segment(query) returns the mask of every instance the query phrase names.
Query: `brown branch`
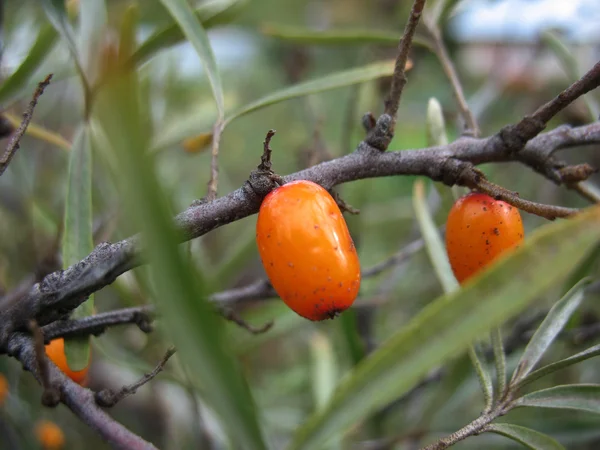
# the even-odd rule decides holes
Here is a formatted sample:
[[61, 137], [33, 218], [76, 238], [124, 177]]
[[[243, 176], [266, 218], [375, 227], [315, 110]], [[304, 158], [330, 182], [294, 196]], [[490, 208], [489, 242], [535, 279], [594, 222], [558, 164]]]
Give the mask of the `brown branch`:
[[119, 325], [130, 324], [136, 324], [140, 330], [146, 333], [151, 332], [152, 328], [151, 324], [155, 313], [153, 306], [142, 306], [138, 307], [125, 308], [98, 314], [75, 320], [71, 319], [63, 320], [59, 320], [43, 327], [45, 341], [47, 342], [59, 337], [77, 337], [93, 335], [97, 336], [105, 332], [107, 328]]
[[[600, 143], [600, 121], [570, 131], [552, 132], [543, 134], [531, 140], [521, 152], [509, 152], [497, 135], [485, 139], [462, 138], [448, 145], [416, 150], [407, 150], [399, 152], [381, 152], [362, 143], [354, 153], [317, 165], [284, 177], [286, 182], [298, 179], [314, 181], [327, 189], [346, 182], [367, 178], [397, 175], [423, 175], [450, 185], [458, 183], [473, 182], [467, 178], [461, 181], [466, 169], [472, 170], [472, 166], [491, 162], [520, 161], [542, 173], [553, 173], [551, 168], [544, 169], [545, 160], [553, 168], [555, 163], [546, 150], [563, 148], [569, 146]], [[4, 343], [12, 331], [26, 329], [29, 319], [35, 319], [42, 326], [65, 317], [91, 294], [111, 283], [121, 274], [142, 263], [139, 257], [139, 237], [136, 236], [114, 244], [102, 243], [88, 257], [63, 271], [54, 272], [35, 285], [18, 301], [0, 310], [0, 353], [4, 352]], [[211, 202], [203, 202], [193, 205], [176, 217], [175, 221], [185, 239], [192, 239], [205, 234], [214, 229], [258, 212], [263, 197], [277, 185], [273, 178], [254, 170], [247, 182], [240, 188]], [[505, 199], [510, 203], [519, 199], [510, 196]], [[561, 182], [560, 175], [552, 181]], [[259, 281], [259, 288], [264, 290], [264, 285]]]
[[405, 67], [408, 60], [408, 56], [412, 43], [413, 38], [423, 10], [425, 4], [425, 0], [415, 0], [412, 7], [411, 12], [398, 48], [393, 77], [389, 95], [385, 102], [385, 113], [395, 118], [398, 110], [403, 89], [407, 81], [405, 73]]
[[499, 200], [507, 202], [522, 210], [545, 218], [549, 220], [554, 220], [557, 218], [563, 218], [570, 217], [577, 213], [577, 209], [568, 208], [552, 205], [548, 205], [534, 202], [520, 198], [518, 193], [510, 191], [487, 180], [482, 172], [471, 166], [469, 170], [465, 170], [462, 175], [462, 183], [468, 187], [475, 189]]
[[463, 135], [478, 137], [480, 132], [477, 122], [469, 107], [463, 92], [463, 88], [453, 63], [447, 52], [440, 30], [437, 24], [425, 18], [424, 22], [428, 31], [432, 38], [432, 49], [438, 58], [445, 74], [449, 81], [461, 115], [464, 120], [464, 126]]
[[225, 319], [234, 323], [248, 331], [253, 334], [261, 334], [266, 332], [271, 329], [274, 324], [272, 320], [259, 327], [252, 326], [239, 316], [239, 314], [231, 308], [221, 306], [219, 310], [220, 315], [224, 317]]
[[528, 141], [539, 134], [546, 126], [551, 119], [575, 100], [586, 93], [600, 86], [600, 60], [580, 79], [564, 90], [553, 99], [536, 110], [533, 114], [525, 116], [522, 120], [515, 124], [504, 127], [498, 134], [499, 138], [503, 141], [506, 147], [512, 151], [520, 151]]
[[[93, 392], [75, 383], [53, 364], [48, 364], [48, 376], [51, 384], [59, 389], [61, 402], [65, 404], [75, 415], [99, 434], [101, 438], [115, 449], [122, 450], [156, 450], [155, 446], [130, 431], [103, 411], [95, 402]], [[24, 333], [13, 333], [7, 345], [7, 353], [19, 360], [25, 370], [29, 371], [41, 382], [34, 343], [32, 338]]]
[[51, 382], [49, 372], [49, 362], [45, 351], [44, 336], [42, 331], [35, 320], [31, 320], [30, 323], [30, 332], [33, 334], [35, 355], [40, 381], [43, 388], [44, 389], [41, 402], [44, 406], [51, 407], [57, 406], [60, 401], [60, 394], [55, 386]]
[[53, 75], [49, 74], [43, 81], [39, 83], [27, 108], [23, 115], [23, 119], [20, 125], [11, 139], [4, 153], [0, 159], [0, 176], [2, 175], [10, 163], [20, 146], [20, 142], [27, 129], [29, 124], [32, 119], [34, 110], [37, 104], [39, 98], [43, 93], [46, 87], [48, 86]]
[[103, 407], [112, 407], [125, 398], [136, 393], [138, 389], [152, 380], [161, 372], [163, 371], [165, 366], [168, 361], [176, 352], [175, 347], [170, 347], [155, 368], [149, 373], [147, 373], [139, 380], [131, 385], [125, 386], [116, 393], [109, 389], [105, 389], [100, 391], [95, 394], [95, 400], [97, 404]]
[[[414, 0], [410, 15], [403, 34], [398, 46], [398, 51], [395, 62], [395, 66], [389, 94], [385, 101], [384, 114], [376, 121], [376, 126], [371, 129], [366, 138], [365, 143], [371, 147], [375, 148], [381, 151], [386, 151], [394, 135], [397, 114], [401, 98], [402, 92], [407, 81], [405, 73], [405, 68], [408, 60], [408, 56], [416, 29], [418, 24], [425, 4], [425, 0]], [[368, 123], [363, 120], [363, 124], [368, 126]]]

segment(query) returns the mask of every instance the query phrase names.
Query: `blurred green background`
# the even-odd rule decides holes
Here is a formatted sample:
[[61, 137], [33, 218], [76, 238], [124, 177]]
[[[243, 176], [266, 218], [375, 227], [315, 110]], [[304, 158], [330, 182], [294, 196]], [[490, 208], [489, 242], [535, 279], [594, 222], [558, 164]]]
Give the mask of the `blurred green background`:
[[[333, 322], [311, 323], [296, 316], [277, 299], [237, 305], [246, 321], [258, 326], [272, 319], [276, 325], [268, 332], [256, 337], [228, 322], [227, 331], [251, 385], [271, 448], [281, 448], [323, 396], [322, 383], [342, 377], [371, 347], [380, 344], [443, 291], [424, 251], [418, 252], [405, 263], [365, 281], [355, 307]], [[227, 113], [274, 91], [300, 82], [394, 57], [395, 45], [310, 45], [263, 34], [264, 26], [383, 31], [400, 36], [411, 2], [340, 0], [254, 0], [227, 2], [233, 5], [209, 24], [209, 33], [222, 78]], [[34, 125], [52, 132], [52, 136], [28, 134], [0, 184], [0, 287], [7, 292], [53, 257], [63, 215], [69, 152], [55, 143], [57, 135], [70, 143], [84, 113], [82, 88], [65, 45], [59, 40], [49, 55], [21, 88], [2, 98], [2, 109], [19, 118], [37, 83], [50, 71], [56, 76], [35, 110]], [[390, 79], [384, 78], [279, 103], [238, 118], [225, 129], [220, 146], [220, 196], [240, 187], [259, 162], [266, 131], [278, 130], [272, 142], [274, 171], [284, 176], [317, 161], [350, 153], [365, 135], [360, 122], [364, 112], [380, 113]], [[138, 69], [148, 99], [149, 133], [159, 175], [177, 213], [205, 195], [210, 173], [210, 148], [185, 151], [184, 140], [210, 130], [217, 113], [201, 63], [189, 44], [181, 43], [157, 53]], [[544, 43], [458, 42], [447, 26], [443, 31], [468, 99], [479, 102], [480, 127], [485, 136], [533, 111], [573, 81], [555, 52]], [[433, 381], [396, 402], [347, 434], [338, 448], [415, 448], [421, 438], [451, 433], [478, 415], [481, 409], [480, 388], [465, 356], [448, 366], [457, 379], [455, 387]], [[176, 356], [162, 375], [111, 410], [115, 418], [162, 449], [228, 448], [220, 425], [194, 392], [194, 373], [186, 374]], [[344, 200], [362, 212], [346, 217], [364, 269], [384, 260], [420, 235], [412, 204], [413, 176], [356, 181], [338, 188]], [[40, 418], [52, 419], [64, 429], [69, 450], [110, 448], [62, 405], [53, 411], [39, 405], [40, 387], [15, 361], [0, 357], [0, 370], [10, 382], [10, 396], [0, 411], [0, 449], [38, 449], [31, 427]], [[428, 99], [435, 96], [442, 105], [450, 140], [459, 134], [457, 111], [450, 87], [434, 54], [416, 45], [410, 55], [413, 62], [400, 108], [397, 131], [389, 150], [408, 150], [427, 146], [425, 122]], [[188, 244], [194, 262], [216, 291], [245, 285], [264, 276], [254, 241], [255, 215], [218, 229]], [[92, 339], [91, 388], [118, 387], [139, 377], [159, 360], [170, 343], [159, 331], [146, 335], [132, 326], [123, 326]], [[120, 195], [113, 178], [110, 155], [95, 146], [93, 182], [94, 243], [124, 239], [134, 231], [124, 215]], [[600, 447], [600, 420], [595, 416], [557, 410], [533, 411], [526, 409], [510, 413], [510, 420], [551, 434], [571, 450]], [[4, 20], [4, 52], [1, 73], [5, 79], [18, 67], [48, 19], [37, 1], [7, 1]], [[587, 205], [577, 194], [556, 186], [517, 163], [483, 166], [490, 179], [534, 201], [577, 207]], [[126, 274], [95, 296], [97, 312], [148, 302], [142, 267]], [[172, 20], [158, 0], [139, 1], [138, 43]], [[597, 380], [598, 362], [590, 360], [538, 382], [539, 387]], [[129, 0], [107, 0], [108, 28], [101, 30], [103, 43], [115, 43]], [[585, 105], [579, 100], [556, 117], [550, 127], [565, 123], [578, 125], [591, 121]], [[438, 225], [443, 225], [448, 209], [448, 187], [438, 186], [427, 197]], [[456, 448], [517, 448], [517, 444], [487, 434], [458, 444]], [[600, 165], [598, 146], [561, 152], [566, 161]], [[566, 339], [556, 344], [548, 358], [565, 357], [591, 344]], [[529, 47], [537, 56], [517, 70], [505, 63], [511, 50], [520, 56]], [[565, 290], [561, 286], [535, 305], [527, 316], [546, 310]], [[588, 300], [573, 326], [597, 319], [598, 307]], [[540, 82], [531, 72], [542, 59], [554, 61], [553, 72]], [[473, 69], [483, 56], [500, 61], [492, 65], [493, 74]], [[543, 219], [523, 213], [527, 233], [544, 223]], [[582, 69], [592, 65], [592, 57], [579, 59]], [[518, 362], [518, 354], [509, 356], [509, 366]], [[102, 59], [100, 54], [88, 54], [89, 60]]]

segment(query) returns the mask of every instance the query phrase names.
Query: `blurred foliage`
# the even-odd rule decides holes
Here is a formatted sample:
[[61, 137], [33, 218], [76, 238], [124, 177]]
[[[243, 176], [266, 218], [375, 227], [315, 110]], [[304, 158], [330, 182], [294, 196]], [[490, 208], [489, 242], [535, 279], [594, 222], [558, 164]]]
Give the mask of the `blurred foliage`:
[[[155, 194], [170, 199], [160, 206], [174, 215], [205, 195], [210, 173], [210, 151], [186, 152], [185, 141], [209, 132], [218, 115], [208, 78], [193, 47], [182, 38], [163, 2], [155, 0], [138, 1], [137, 22], [126, 22], [133, 0], [106, 0], [106, 15], [89, 13], [103, 1], [69, 1], [61, 14], [75, 43], [69, 49], [36, 0], [6, 2], [1, 78], [11, 80], [0, 86], [1, 108], [18, 119], [38, 81], [49, 72], [56, 74], [34, 113], [34, 125], [0, 183], [0, 289], [9, 291], [53, 256], [63, 229], [71, 147], [83, 125], [92, 138], [93, 161], [91, 179], [94, 243], [123, 239], [137, 230], [121, 189], [134, 174], [135, 164], [125, 162], [113, 135], [103, 135], [101, 121], [111, 116], [110, 104], [100, 111], [93, 108], [102, 95], [111, 61], [127, 62], [124, 29], [132, 26], [137, 46], [153, 36], [169, 36], [168, 45], [152, 47], [136, 63], [141, 114], [139, 126], [154, 163], [144, 174], [158, 180]], [[364, 282], [357, 307], [333, 322], [312, 323], [298, 317], [276, 299], [242, 305], [244, 319], [255, 325], [274, 319], [275, 325], [268, 333], [254, 337], [230, 322], [203, 322], [223, 333], [250, 386], [269, 448], [283, 448], [310, 414], [326, 405], [337, 383], [375, 347], [385, 343], [443, 291], [426, 251], [417, 252], [410, 260]], [[321, 1], [299, 0], [210, 0], [190, 3], [198, 9], [197, 20], [208, 33], [221, 78], [225, 116], [275, 92], [317, 79], [392, 59], [396, 48], [373, 37], [400, 35], [412, 2], [340, 0]], [[272, 142], [274, 169], [279, 175], [299, 171], [313, 160], [315, 147], [330, 158], [349, 153], [364, 136], [360, 121], [363, 112], [381, 113], [390, 79], [380, 72], [356, 84], [283, 101], [236, 118], [225, 128], [220, 145], [220, 195], [239, 188], [259, 162], [266, 130], [278, 130]], [[481, 413], [480, 387], [467, 358], [457, 356], [447, 366], [443, 381], [426, 385], [407, 397], [394, 400], [345, 434], [334, 434], [331, 448], [366, 448], [373, 443], [401, 449], [457, 430]], [[214, 412], [203, 402], [200, 366], [188, 366], [178, 354], [157, 379], [111, 410], [114, 418], [162, 449], [212, 448], [227, 448], [228, 439]], [[345, 216], [365, 269], [380, 262], [420, 235], [412, 200], [414, 177], [394, 177], [357, 181], [337, 188], [346, 202], [361, 210], [360, 216]], [[195, 272], [212, 292], [240, 286], [264, 276], [254, 241], [255, 215], [218, 229], [190, 243], [169, 260], [183, 268], [184, 297], [190, 299], [199, 288], [189, 281]], [[64, 430], [68, 448], [107, 449], [103, 442], [64, 407], [45, 409], [39, 404], [40, 387], [15, 361], [0, 357], [0, 372], [7, 378], [11, 393], [0, 408], [0, 450], [39, 448], [31, 431], [36, 421], [50, 419]], [[469, 72], [469, 44], [448, 43], [469, 99], [481, 100], [483, 91], [494, 93], [480, 109], [481, 128], [485, 136], [530, 112], [572, 81], [572, 68], [541, 84], [532, 83], [526, 71], [508, 80]], [[392, 150], [408, 150], [428, 145], [427, 110], [430, 97], [440, 101], [449, 141], [457, 136], [457, 112], [450, 89], [437, 60], [423, 47], [414, 47]], [[159, 361], [170, 342], [166, 327], [147, 335], [130, 326], [118, 327], [92, 339], [90, 389], [117, 388], [137, 378]], [[549, 434], [570, 449], [596, 448], [600, 440], [600, 418], [580, 412], [523, 408], [510, 412], [505, 420]], [[517, 163], [487, 165], [482, 168], [492, 180], [532, 200], [581, 208], [587, 204], [572, 192], [555, 186]], [[146, 303], [167, 292], [168, 280], [158, 281], [147, 266], [131, 271], [94, 296], [97, 312]], [[350, 42], [321, 45], [279, 39], [266, 24], [297, 30], [349, 30]], [[535, 381], [534, 389], [597, 381], [598, 361], [591, 359]], [[582, 263], [570, 286], [554, 285], [521, 315], [526, 318], [546, 310], [582, 277], [599, 274], [598, 250]], [[437, 227], [443, 224], [452, 195], [447, 187], [436, 185], [419, 203], [429, 208]], [[544, 362], [566, 358], [596, 343], [559, 339], [544, 356]], [[510, 441], [488, 434], [459, 443], [456, 448], [513, 448]], [[600, 311], [598, 302], [587, 299], [567, 327], [597, 322]], [[588, 106], [578, 101], [552, 122], [580, 124], [589, 120]], [[597, 147], [561, 152], [566, 160], [600, 165]], [[527, 234], [545, 224], [542, 218], [523, 215]], [[177, 310], [199, 315], [203, 307], [180, 303]], [[85, 6], [88, 12], [85, 29], [80, 29], [78, 9]], [[507, 358], [508, 373], [515, 369], [520, 351]], [[389, 366], [402, 366], [392, 352], [386, 356]], [[74, 64], [73, 54], [79, 55], [81, 71]], [[510, 334], [513, 322], [504, 325], [505, 336]], [[372, 37], [352, 32], [373, 30]], [[525, 275], [515, 285], [525, 286]]]

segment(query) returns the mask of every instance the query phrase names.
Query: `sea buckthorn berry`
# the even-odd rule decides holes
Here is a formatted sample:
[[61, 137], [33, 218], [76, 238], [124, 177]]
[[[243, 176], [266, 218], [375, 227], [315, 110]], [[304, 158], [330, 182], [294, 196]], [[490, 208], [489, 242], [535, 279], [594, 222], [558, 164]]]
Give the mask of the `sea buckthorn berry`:
[[2, 406], [8, 396], [9, 391], [9, 387], [8, 382], [5, 376], [1, 373], [0, 374], [0, 406]]
[[63, 448], [65, 444], [65, 439], [64, 434], [60, 427], [53, 422], [45, 420], [38, 421], [35, 427], [35, 434], [38, 441], [44, 450], [59, 450]]
[[263, 201], [259, 212], [256, 231], [256, 240], [263, 265], [274, 289], [285, 303], [298, 314], [310, 320], [316, 321], [332, 318], [352, 305], [359, 291], [361, 276], [358, 255], [342, 214], [334, 199], [324, 188], [310, 181], [301, 180], [286, 184], [270, 192]]
[[501, 254], [510, 249], [517, 247], [524, 240], [524, 230], [520, 214], [518, 209], [502, 201], [497, 200], [485, 194], [473, 192], [457, 200], [450, 211], [446, 226], [446, 244], [449, 260], [454, 274], [458, 281], [462, 283], [488, 265]]
[[89, 367], [87, 365], [83, 370], [75, 371], [71, 370], [68, 365], [64, 349], [64, 338], [58, 338], [53, 340], [45, 347], [47, 356], [54, 362], [54, 364], [70, 378], [77, 383], [81, 385], [85, 385], [87, 379], [87, 375]]

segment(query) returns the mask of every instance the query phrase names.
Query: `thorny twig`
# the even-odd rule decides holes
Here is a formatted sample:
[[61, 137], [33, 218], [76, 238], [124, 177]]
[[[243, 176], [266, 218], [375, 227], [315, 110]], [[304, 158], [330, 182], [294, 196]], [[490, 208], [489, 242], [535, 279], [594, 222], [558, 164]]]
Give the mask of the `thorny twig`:
[[176, 352], [175, 347], [170, 347], [157, 365], [151, 372], [147, 373], [139, 380], [131, 385], [125, 386], [117, 392], [113, 392], [112, 390], [106, 389], [100, 391], [95, 394], [95, 399], [97, 404], [103, 407], [112, 407], [125, 398], [136, 393], [138, 389], [152, 380], [161, 372], [163, 371], [165, 366], [168, 361]]
[[46, 87], [48, 86], [53, 75], [49, 74], [43, 81], [39, 83], [27, 108], [23, 115], [23, 119], [20, 125], [12, 137], [4, 153], [0, 159], [0, 176], [2, 175], [10, 163], [20, 146], [20, 142], [27, 129], [29, 124], [32, 119], [34, 110], [37, 104], [39, 98], [43, 93]]

